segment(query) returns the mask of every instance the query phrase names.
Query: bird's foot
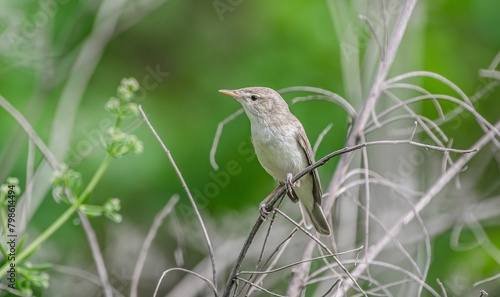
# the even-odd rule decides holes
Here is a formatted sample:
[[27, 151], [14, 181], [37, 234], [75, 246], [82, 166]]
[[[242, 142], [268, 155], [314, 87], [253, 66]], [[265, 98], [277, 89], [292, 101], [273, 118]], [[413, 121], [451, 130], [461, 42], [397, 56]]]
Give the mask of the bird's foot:
[[299, 199], [295, 192], [293, 188], [293, 186], [298, 186], [297, 182], [295, 183], [292, 182], [293, 176], [291, 173], [287, 173], [285, 184], [286, 190], [288, 195], [292, 201], [293, 202], [295, 203], [299, 201]]
[[268, 214], [269, 216], [270, 211], [267, 210], [267, 206], [265, 202], [261, 202], [259, 206], [260, 216], [261, 220], [263, 221], [267, 220]]

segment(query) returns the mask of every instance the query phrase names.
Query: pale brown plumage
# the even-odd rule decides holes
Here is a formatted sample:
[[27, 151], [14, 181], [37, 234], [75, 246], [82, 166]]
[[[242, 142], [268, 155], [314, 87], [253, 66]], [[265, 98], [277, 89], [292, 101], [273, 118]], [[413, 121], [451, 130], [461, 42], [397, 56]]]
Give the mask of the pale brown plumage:
[[[220, 90], [221, 93], [234, 97], [241, 103], [251, 123], [252, 139], [256, 154], [261, 164], [268, 173], [280, 183], [285, 183], [287, 174], [295, 175], [310, 165], [314, 163], [313, 151], [302, 124], [290, 111], [288, 106], [279, 93], [269, 88], [261, 87], [249, 87], [236, 90]], [[319, 233], [328, 236], [331, 232], [328, 224], [321, 208], [321, 202], [322, 192], [318, 173], [316, 169], [300, 179], [294, 189], [301, 203], [301, 209], [307, 226], [312, 224]]]

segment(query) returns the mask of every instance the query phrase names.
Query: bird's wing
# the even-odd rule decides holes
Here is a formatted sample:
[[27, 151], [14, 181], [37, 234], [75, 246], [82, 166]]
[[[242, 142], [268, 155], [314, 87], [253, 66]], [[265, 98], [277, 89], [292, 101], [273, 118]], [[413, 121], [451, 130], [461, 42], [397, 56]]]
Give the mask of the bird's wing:
[[[297, 133], [297, 139], [300, 146], [303, 150], [308, 162], [308, 166], [309, 166], [315, 163], [314, 157], [313, 155], [313, 151], [304, 131], [302, 127], [300, 127], [302, 133]], [[319, 176], [317, 169], [315, 169], [310, 172], [313, 180], [313, 194], [315, 203], [321, 206], [322, 191]]]

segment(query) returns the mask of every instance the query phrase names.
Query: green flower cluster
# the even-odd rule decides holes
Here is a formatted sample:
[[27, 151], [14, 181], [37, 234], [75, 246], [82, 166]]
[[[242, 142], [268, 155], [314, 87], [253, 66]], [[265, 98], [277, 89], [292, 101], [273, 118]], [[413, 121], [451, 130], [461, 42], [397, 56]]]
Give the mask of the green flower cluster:
[[103, 215], [109, 219], [117, 223], [121, 223], [122, 217], [118, 212], [119, 212], [121, 208], [121, 203], [120, 199], [116, 198], [112, 198], [108, 200], [103, 206], [93, 205], [82, 205], [79, 209], [89, 217], [95, 217]]
[[82, 186], [82, 177], [80, 173], [69, 168], [66, 164], [62, 164], [58, 170], [54, 174], [52, 185], [53, 189], [52, 192], [54, 199], [58, 202], [62, 201], [70, 204], [74, 202], [76, 198], [80, 195]]
[[136, 96], [136, 94], [139, 89], [139, 83], [133, 78], [123, 78], [120, 85], [117, 89], [117, 97], [111, 97], [105, 105], [106, 110], [110, 111], [112, 113], [118, 118], [124, 118], [128, 116], [139, 116], [138, 104], [131, 102]]
[[117, 97], [111, 97], [104, 107], [113, 114], [117, 118], [115, 127], [109, 129], [108, 133], [110, 137], [106, 144], [106, 149], [110, 155], [116, 158], [120, 158], [130, 152], [135, 154], [139, 154], [143, 152], [143, 143], [135, 136], [122, 131], [119, 127], [122, 119], [129, 117], [138, 117], [139, 113], [138, 105], [132, 101], [136, 96], [136, 94], [140, 87], [138, 82], [133, 78], [123, 78], [117, 90]]

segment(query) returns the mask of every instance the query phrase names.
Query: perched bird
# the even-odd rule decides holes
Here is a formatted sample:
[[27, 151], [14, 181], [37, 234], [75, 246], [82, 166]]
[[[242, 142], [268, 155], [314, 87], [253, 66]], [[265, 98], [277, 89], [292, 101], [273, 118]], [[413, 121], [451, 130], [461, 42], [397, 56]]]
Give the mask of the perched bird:
[[[252, 142], [259, 161], [268, 174], [281, 184], [288, 183], [291, 189], [291, 177], [296, 175], [308, 166], [314, 163], [313, 151], [302, 124], [290, 111], [287, 104], [277, 91], [264, 87], [249, 87], [235, 90], [218, 90], [224, 94], [233, 97], [242, 104], [243, 108], [251, 123]], [[294, 203], [299, 200], [306, 227], [311, 228], [311, 224], [320, 234], [329, 236], [331, 231], [321, 207], [322, 192], [318, 173], [315, 169], [295, 183], [291, 192], [295, 194], [288, 195]]]

